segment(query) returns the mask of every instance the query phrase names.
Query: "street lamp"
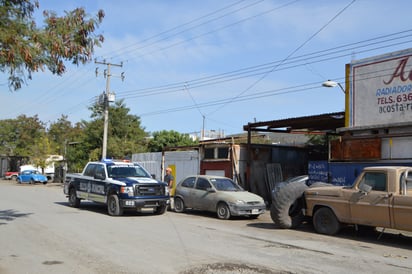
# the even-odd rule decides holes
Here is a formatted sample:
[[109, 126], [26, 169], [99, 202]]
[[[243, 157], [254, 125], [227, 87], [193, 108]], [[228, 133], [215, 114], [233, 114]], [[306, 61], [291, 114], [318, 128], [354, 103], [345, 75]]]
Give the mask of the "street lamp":
[[322, 83], [323, 88], [324, 87], [334, 87], [339, 86], [342, 91], [344, 92], [342, 93], [346, 93], [346, 92], [342, 85], [338, 82], [337, 82], [330, 80], [328, 80]]

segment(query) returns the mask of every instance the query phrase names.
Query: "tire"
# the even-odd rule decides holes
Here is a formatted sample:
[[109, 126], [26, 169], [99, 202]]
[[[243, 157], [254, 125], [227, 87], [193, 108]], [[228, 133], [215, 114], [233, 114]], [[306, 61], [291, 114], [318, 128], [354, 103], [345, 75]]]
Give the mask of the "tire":
[[73, 187], [71, 187], [69, 191], [69, 195], [68, 200], [70, 206], [73, 207], [78, 208], [80, 205], [81, 200], [77, 197], [75, 188]]
[[176, 197], [175, 200], [174, 204], [174, 208], [175, 212], [179, 213], [183, 213], [185, 210], [184, 201], [180, 198]]
[[303, 195], [304, 191], [308, 188], [305, 181], [285, 183], [280, 183], [273, 189], [272, 194], [272, 204], [270, 210], [270, 214], [273, 221], [278, 227], [283, 229], [294, 228], [298, 227], [303, 221], [305, 217], [303, 213], [304, 203], [304, 199]]
[[220, 219], [226, 220], [230, 218], [231, 216], [230, 210], [227, 204], [222, 202], [218, 204], [217, 209], [217, 217]]
[[31, 184], [35, 184], [35, 181], [32, 179], [30, 179], [29, 183]]
[[12, 175], [11, 180], [17, 180], [17, 176], [16, 175]]
[[316, 211], [313, 216], [313, 224], [316, 232], [322, 234], [330, 235], [334, 235], [339, 232], [341, 226], [339, 221], [338, 220], [332, 210], [326, 207], [322, 207], [317, 210]]
[[119, 216], [123, 215], [123, 207], [121, 207], [119, 199], [117, 195], [116, 194], [112, 194], [108, 196], [107, 204], [108, 214], [111, 216]]
[[165, 213], [167, 208], [167, 206], [168, 205], [164, 204], [159, 206], [154, 210], [154, 214], [157, 215], [161, 215]]

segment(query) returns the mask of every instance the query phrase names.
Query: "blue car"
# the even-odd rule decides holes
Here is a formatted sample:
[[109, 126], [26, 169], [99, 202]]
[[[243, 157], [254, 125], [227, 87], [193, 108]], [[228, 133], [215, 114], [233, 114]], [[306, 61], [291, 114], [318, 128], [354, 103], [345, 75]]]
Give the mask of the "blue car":
[[32, 184], [39, 183], [47, 184], [48, 179], [47, 178], [47, 177], [43, 175], [36, 170], [27, 170], [23, 171], [18, 175], [17, 180], [18, 183], [28, 183]]

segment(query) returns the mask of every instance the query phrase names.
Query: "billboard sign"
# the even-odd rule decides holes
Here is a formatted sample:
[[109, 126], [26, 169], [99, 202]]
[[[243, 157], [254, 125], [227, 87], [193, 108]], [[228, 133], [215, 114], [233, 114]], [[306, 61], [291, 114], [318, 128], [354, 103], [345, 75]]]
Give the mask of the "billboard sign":
[[352, 61], [350, 65], [349, 80], [350, 87], [347, 96], [349, 96], [349, 103], [347, 111], [349, 127], [358, 127], [377, 126], [397, 123], [412, 122], [412, 48], [406, 50], [394, 52], [369, 58]]

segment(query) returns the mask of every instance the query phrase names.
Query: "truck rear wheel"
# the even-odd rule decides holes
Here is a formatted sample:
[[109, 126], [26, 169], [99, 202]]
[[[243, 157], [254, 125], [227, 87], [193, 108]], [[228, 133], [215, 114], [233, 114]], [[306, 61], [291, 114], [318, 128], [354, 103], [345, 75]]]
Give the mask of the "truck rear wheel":
[[270, 210], [270, 214], [273, 221], [278, 227], [283, 228], [294, 228], [299, 226], [303, 221], [305, 217], [303, 213], [304, 202], [303, 193], [308, 187], [304, 181], [296, 181], [287, 183], [283, 182], [278, 184], [272, 191], [272, 204]]
[[313, 224], [316, 232], [321, 234], [332, 235], [337, 234], [340, 229], [340, 223], [332, 210], [326, 207], [322, 207], [317, 210], [316, 211], [313, 216]]
[[69, 191], [69, 198], [68, 196], [69, 205], [73, 207], [78, 208], [80, 205], [80, 200], [81, 199], [77, 198], [76, 191], [74, 187], [71, 187]]
[[118, 216], [123, 215], [123, 207], [121, 207], [119, 199], [117, 195], [115, 194], [110, 194], [107, 201], [108, 214], [111, 216]]

